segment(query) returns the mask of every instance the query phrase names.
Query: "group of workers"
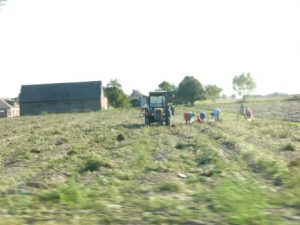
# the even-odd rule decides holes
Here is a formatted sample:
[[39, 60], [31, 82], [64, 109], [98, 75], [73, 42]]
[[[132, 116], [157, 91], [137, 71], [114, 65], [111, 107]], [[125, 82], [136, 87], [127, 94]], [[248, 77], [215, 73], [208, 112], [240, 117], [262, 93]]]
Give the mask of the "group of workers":
[[[190, 124], [194, 122], [203, 123], [205, 122], [206, 118], [206, 113], [201, 111], [199, 115], [197, 115], [193, 112], [184, 112], [183, 116], [186, 123], [187, 125], [188, 123]], [[237, 114], [237, 118], [238, 120], [240, 115], [244, 116], [246, 119], [250, 120], [253, 118], [253, 114], [250, 108], [244, 104], [242, 103], [240, 106], [240, 107]], [[218, 108], [214, 109], [213, 109], [210, 114], [211, 118], [211, 121], [219, 121], [221, 117], [221, 110]], [[195, 118], [196, 116], [196, 120]]]
[[251, 109], [246, 105], [242, 103], [240, 106], [239, 110], [237, 114], [237, 119], [238, 119], [240, 115], [245, 116], [243, 117], [249, 119], [253, 118], [253, 114]]

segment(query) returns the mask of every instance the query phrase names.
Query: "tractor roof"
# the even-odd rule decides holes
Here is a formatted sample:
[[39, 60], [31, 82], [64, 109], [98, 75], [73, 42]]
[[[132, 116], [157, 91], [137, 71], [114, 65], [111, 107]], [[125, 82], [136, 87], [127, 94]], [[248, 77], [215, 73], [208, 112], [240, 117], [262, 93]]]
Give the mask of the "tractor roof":
[[168, 94], [167, 93], [167, 91], [152, 91], [154, 92], [149, 92], [149, 96], [160, 96]]

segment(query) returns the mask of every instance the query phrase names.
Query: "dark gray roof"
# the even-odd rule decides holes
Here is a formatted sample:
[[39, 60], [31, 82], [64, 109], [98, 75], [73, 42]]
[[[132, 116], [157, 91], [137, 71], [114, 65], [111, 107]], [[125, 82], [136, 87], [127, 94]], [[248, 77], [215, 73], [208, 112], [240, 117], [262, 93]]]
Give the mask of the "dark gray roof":
[[90, 81], [88, 82], [62, 83], [43, 84], [31, 85], [22, 85], [21, 89], [20, 98], [20, 102], [36, 102], [53, 101], [76, 100], [91, 99], [100, 98], [102, 86], [101, 81]]

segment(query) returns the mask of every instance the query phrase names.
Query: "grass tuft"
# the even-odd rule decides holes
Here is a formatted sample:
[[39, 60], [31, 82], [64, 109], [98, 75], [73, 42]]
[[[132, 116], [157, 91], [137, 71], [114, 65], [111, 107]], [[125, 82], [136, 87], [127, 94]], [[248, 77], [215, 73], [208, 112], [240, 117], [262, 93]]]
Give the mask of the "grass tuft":
[[106, 162], [101, 159], [100, 159], [94, 158], [96, 159], [90, 159], [86, 161], [82, 169], [81, 168], [81, 172], [87, 172], [87, 171], [91, 172], [98, 171], [103, 167], [108, 168], [112, 168], [112, 165], [111, 164]]
[[164, 192], [179, 192], [181, 190], [181, 186], [176, 182], [169, 181], [169, 182], [164, 183], [158, 187], [158, 190]]
[[217, 161], [217, 153], [216, 153], [212, 151], [202, 151], [204, 152], [200, 152], [197, 156], [196, 161], [198, 166], [200, 166], [216, 163]]
[[295, 151], [296, 150], [296, 146], [294, 144], [290, 143], [289, 143], [285, 145], [280, 149], [283, 151]]
[[117, 135], [116, 139], [117, 141], [121, 141], [125, 140], [125, 136], [122, 134], [118, 134], [120, 135]]

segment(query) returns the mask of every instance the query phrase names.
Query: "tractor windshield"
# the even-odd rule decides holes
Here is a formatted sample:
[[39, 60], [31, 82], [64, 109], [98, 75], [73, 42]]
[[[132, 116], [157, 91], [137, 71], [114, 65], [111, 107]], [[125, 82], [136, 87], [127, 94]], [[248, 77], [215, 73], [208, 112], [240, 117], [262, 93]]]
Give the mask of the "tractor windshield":
[[150, 96], [150, 107], [156, 107], [163, 108], [165, 105], [165, 96]]

